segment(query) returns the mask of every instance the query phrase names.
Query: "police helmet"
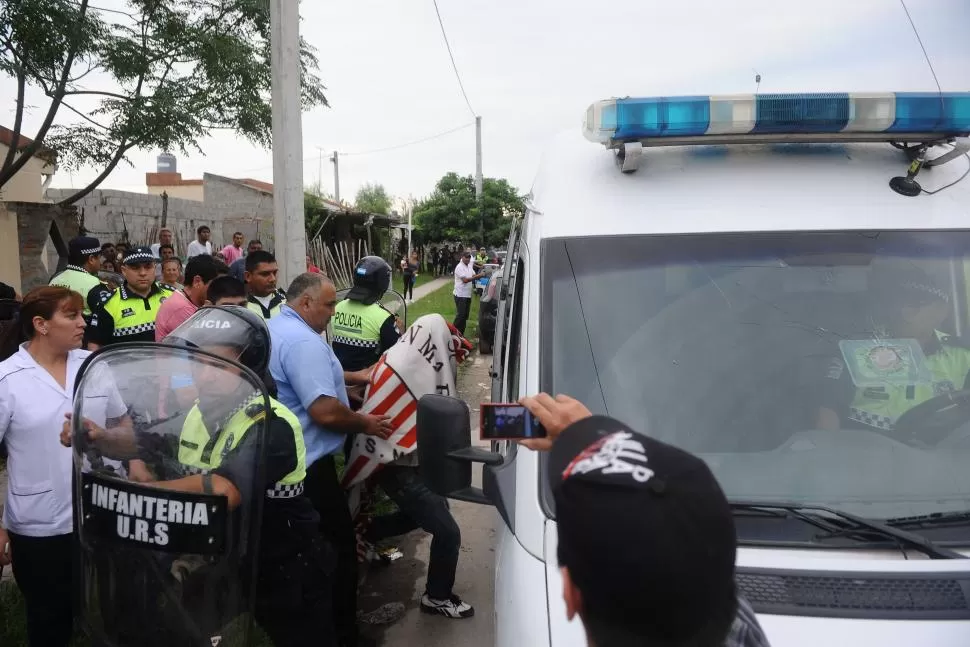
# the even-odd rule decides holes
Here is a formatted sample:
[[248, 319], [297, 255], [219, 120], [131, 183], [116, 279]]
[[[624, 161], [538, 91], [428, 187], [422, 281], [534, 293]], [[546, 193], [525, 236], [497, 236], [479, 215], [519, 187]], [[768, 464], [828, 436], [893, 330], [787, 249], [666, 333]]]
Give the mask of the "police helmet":
[[240, 352], [236, 360], [262, 377], [267, 371], [271, 346], [269, 331], [263, 318], [245, 307], [239, 306], [207, 306], [199, 310], [164, 338], [163, 343], [205, 350], [209, 347], [216, 346], [235, 348]]
[[353, 286], [348, 293], [346, 298], [369, 305], [378, 301], [390, 287], [392, 267], [382, 258], [377, 256], [365, 256], [355, 265], [353, 280]]

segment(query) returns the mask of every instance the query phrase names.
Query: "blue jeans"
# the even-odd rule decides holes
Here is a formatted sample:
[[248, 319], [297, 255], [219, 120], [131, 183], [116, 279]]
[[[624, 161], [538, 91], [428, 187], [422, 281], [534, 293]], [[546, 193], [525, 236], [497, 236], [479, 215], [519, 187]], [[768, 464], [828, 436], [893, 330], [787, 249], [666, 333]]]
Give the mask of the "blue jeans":
[[377, 542], [386, 538], [403, 535], [420, 528], [432, 535], [426, 590], [429, 597], [444, 601], [451, 596], [455, 580], [461, 541], [460, 529], [450, 511], [447, 499], [430, 491], [421, 480], [418, 468], [388, 465], [377, 472], [373, 478], [400, 509], [394, 513], [374, 518], [365, 534], [368, 541]]

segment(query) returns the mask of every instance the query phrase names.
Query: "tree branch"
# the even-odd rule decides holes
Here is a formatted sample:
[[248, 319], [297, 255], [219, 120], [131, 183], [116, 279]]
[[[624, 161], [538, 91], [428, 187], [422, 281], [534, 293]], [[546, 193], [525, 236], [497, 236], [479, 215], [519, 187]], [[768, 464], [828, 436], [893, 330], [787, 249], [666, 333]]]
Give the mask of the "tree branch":
[[133, 143], [129, 144], [126, 140], [121, 142], [115, 155], [110, 162], [100, 174], [85, 187], [59, 202], [57, 206], [68, 206], [84, 198], [94, 190], [109, 176], [124, 157], [128, 150], [137, 146]]
[[13, 162], [17, 151], [19, 147], [20, 136], [24, 111], [24, 107], [26, 83], [26, 74], [23, 65], [18, 66], [17, 82], [18, 86], [17, 93], [17, 101], [15, 117], [12, 132], [12, 139], [3, 163], [0, 167], [0, 173], [9, 168]]
[[[70, 74], [79, 46], [77, 42], [73, 40], [71, 49], [67, 54], [63, 70], [46, 117], [32, 142], [24, 148], [19, 157], [11, 164], [0, 169], [0, 187], [4, 186], [11, 178], [15, 176], [40, 149], [43, 145], [43, 140], [52, 125], [57, 112], [62, 100]], [[83, 21], [88, 8], [88, 0], [81, 0], [79, 21]]]
[[110, 132], [110, 128], [94, 120], [87, 115], [78, 110], [66, 102], [62, 101], [62, 105], [67, 108], [93, 125], [106, 131]]
[[[101, 173], [85, 187], [58, 203], [59, 206], [68, 206], [86, 197], [109, 176], [124, 157], [128, 150], [138, 145], [139, 141], [129, 142], [128, 134], [125, 134], [113, 158]], [[145, 65], [140, 74], [132, 97], [125, 100], [136, 100], [140, 98], [146, 74], [150, 67]], [[147, 15], [141, 24], [142, 32], [142, 44], [143, 48], [147, 46], [146, 24], [151, 17]], [[165, 74], [172, 68], [171, 62]]]
[[77, 90], [75, 91], [65, 91], [63, 96], [79, 96], [88, 95], [110, 97], [126, 101], [131, 100], [129, 96], [104, 91], [88, 90]]

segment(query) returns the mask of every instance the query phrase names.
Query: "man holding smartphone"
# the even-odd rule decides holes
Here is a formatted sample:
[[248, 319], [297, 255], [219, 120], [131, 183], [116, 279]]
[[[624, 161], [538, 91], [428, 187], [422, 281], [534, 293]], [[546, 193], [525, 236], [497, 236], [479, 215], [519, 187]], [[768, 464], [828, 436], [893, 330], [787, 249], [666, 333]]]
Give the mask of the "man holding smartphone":
[[704, 461], [689, 453], [641, 434], [609, 417], [593, 415], [584, 405], [568, 396], [540, 394], [520, 401], [546, 429], [547, 438], [518, 441], [527, 448], [551, 452], [548, 472], [557, 507], [558, 555], [563, 581], [563, 595], [569, 619], [578, 616], [586, 629], [588, 645], [661, 644], [669, 647], [713, 645], [728, 647], [768, 647], [768, 642], [750, 606], [736, 592], [734, 577], [736, 539], [732, 513], [727, 499]]

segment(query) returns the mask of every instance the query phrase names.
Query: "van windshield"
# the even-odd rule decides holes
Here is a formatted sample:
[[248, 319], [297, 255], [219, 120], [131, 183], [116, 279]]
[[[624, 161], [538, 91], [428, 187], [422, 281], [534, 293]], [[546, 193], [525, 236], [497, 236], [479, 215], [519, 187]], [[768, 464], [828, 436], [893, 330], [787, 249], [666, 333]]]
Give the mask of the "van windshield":
[[544, 240], [542, 251], [542, 364], [540, 380], [543, 390], [570, 395], [657, 438], [700, 455], [708, 462], [731, 500], [787, 501], [827, 506], [876, 520], [970, 509], [970, 396], [970, 309], [970, 231], [805, 232], [568, 238]]

